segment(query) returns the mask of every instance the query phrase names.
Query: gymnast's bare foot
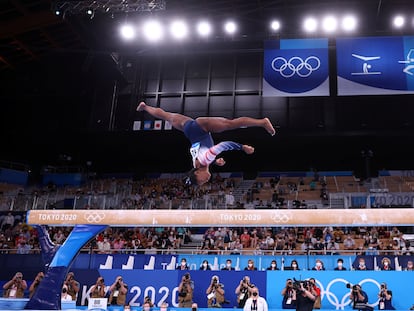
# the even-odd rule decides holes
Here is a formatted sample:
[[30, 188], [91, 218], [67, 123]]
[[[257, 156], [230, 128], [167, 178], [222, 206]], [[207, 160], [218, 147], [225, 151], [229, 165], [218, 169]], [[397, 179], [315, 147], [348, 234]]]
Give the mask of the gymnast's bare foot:
[[250, 154], [254, 153], [254, 149], [255, 151], [254, 147], [247, 145], [243, 145], [243, 150], [246, 154]]
[[264, 118], [265, 122], [264, 127], [268, 132], [271, 136], [274, 136], [276, 132], [272, 124], [268, 118]]
[[140, 103], [136, 109], [138, 111], [144, 111], [146, 106], [145, 102], [140, 102]]

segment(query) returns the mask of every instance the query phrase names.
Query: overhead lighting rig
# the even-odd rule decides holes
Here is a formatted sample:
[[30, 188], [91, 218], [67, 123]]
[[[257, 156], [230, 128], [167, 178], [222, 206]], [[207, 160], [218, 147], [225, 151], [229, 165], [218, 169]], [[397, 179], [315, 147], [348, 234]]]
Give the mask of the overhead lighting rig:
[[149, 11], [165, 10], [166, 6], [165, 0], [71, 0], [62, 1], [60, 0], [52, 1], [52, 8], [56, 13], [57, 15], [62, 14], [84, 14], [88, 12], [101, 13], [108, 13], [112, 14], [119, 13], [142, 12]]

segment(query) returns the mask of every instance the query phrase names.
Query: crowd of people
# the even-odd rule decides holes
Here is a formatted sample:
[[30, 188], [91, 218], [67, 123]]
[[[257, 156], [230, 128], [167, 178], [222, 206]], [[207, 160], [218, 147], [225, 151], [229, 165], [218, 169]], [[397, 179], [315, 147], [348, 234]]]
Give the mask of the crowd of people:
[[[84, 251], [105, 254], [125, 253], [130, 254], [156, 254], [161, 253], [168, 254], [185, 253], [185, 249], [189, 248], [192, 253], [207, 254], [247, 254], [264, 255], [268, 254], [293, 255], [309, 254], [320, 255], [330, 254], [334, 255], [345, 254], [370, 255], [414, 255], [414, 249], [409, 240], [404, 239], [404, 228], [379, 226], [379, 227], [275, 227], [268, 228], [264, 227], [214, 227], [206, 228], [174, 227], [109, 227], [84, 247]], [[27, 254], [40, 253], [37, 235], [37, 230], [25, 223], [25, 213], [18, 213], [6, 212], [0, 220], [0, 252], [5, 253]], [[54, 244], [62, 244], [71, 232], [72, 227], [49, 227], [49, 235]]]

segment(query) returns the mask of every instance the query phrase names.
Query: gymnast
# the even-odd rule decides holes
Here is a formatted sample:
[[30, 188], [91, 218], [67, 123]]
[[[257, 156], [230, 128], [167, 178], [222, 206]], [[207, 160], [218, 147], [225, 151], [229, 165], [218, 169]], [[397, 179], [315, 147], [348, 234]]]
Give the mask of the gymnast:
[[263, 127], [271, 136], [275, 135], [275, 130], [272, 124], [268, 118], [258, 119], [247, 117], [241, 117], [233, 119], [229, 119], [222, 117], [199, 117], [195, 119], [181, 114], [175, 113], [167, 112], [162, 109], [149, 106], [144, 102], [140, 102], [136, 111], [145, 111], [154, 117], [170, 122], [172, 126], [178, 130], [182, 131], [189, 140], [191, 144], [190, 152], [193, 162], [193, 169], [189, 172], [187, 182], [190, 184], [202, 185], [209, 181], [211, 174], [209, 168], [210, 164], [214, 163], [219, 166], [223, 166], [225, 162], [223, 158], [215, 158], [222, 152], [230, 150], [241, 150], [248, 154], [252, 154], [255, 148], [249, 145], [244, 145], [231, 141], [223, 141], [215, 145], [211, 133], [218, 133], [239, 128], [254, 127]]

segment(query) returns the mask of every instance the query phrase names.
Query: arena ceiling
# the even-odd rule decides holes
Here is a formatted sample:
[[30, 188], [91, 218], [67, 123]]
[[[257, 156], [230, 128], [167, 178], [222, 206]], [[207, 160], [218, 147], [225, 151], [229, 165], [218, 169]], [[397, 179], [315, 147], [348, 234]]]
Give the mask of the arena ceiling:
[[[1, 0], [0, 5], [0, 70], [15, 68], [24, 63], [38, 61], [51, 53], [62, 51], [97, 51], [103, 53], [117, 52], [123, 45], [117, 45], [117, 25], [123, 21], [150, 15], [167, 17], [180, 16], [187, 18], [193, 18], [206, 17], [211, 19], [222, 20], [226, 18], [233, 18], [242, 24], [238, 39], [246, 41], [261, 40], [269, 35], [267, 23], [271, 17], [281, 18], [284, 24], [281, 34], [287, 37], [297, 35], [299, 31], [299, 23], [297, 19], [302, 18], [306, 14], [317, 14], [334, 10], [338, 12], [356, 12], [360, 19], [360, 33], [374, 35], [390, 33], [389, 16], [398, 12], [404, 12], [414, 14], [412, 10], [412, 2], [408, 0], [367, 0], [361, 1], [347, 0], [327, 1], [319, 0], [315, 1], [293, 0], [254, 0], [250, 1], [238, 0], [174, 0], [158, 1], [165, 4], [159, 8], [145, 9], [146, 4], [149, 8], [157, 1], [144, 0], [101, 0], [97, 1], [83, 0]], [[92, 3], [98, 2], [111, 4], [117, 10], [97, 11], [92, 17], [79, 10], [66, 11], [63, 4], [61, 13], [58, 17], [55, 13], [57, 4]], [[118, 4], [128, 2], [132, 4], [140, 3], [144, 5], [141, 11], [124, 13]], [[223, 43], [222, 38], [217, 37], [219, 44]]]

